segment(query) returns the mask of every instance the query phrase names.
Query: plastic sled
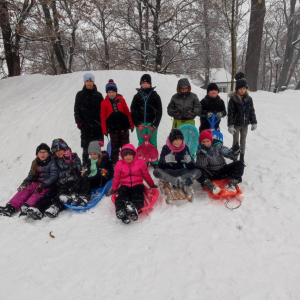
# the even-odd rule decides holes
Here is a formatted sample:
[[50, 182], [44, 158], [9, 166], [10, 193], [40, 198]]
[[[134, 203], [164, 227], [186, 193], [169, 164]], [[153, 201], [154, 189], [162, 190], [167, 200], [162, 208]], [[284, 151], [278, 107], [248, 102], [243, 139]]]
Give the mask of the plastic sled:
[[212, 181], [213, 183], [221, 189], [220, 193], [216, 195], [212, 194], [207, 188], [208, 187], [202, 187], [202, 189], [208, 192], [209, 196], [213, 197], [214, 198], [227, 198], [236, 196], [242, 194], [242, 192], [238, 186], [237, 184], [236, 188], [237, 192], [233, 192], [226, 189], [225, 188], [226, 184], [227, 186], [229, 182], [229, 180], [227, 177], [226, 179], [220, 180], [216, 180]]
[[[144, 207], [143, 207], [137, 212], [141, 213], [145, 210], [146, 210], [152, 207], [156, 202], [158, 198], [159, 194], [159, 193], [158, 189], [154, 188], [149, 188], [145, 186], [144, 195]], [[117, 198], [117, 193], [115, 194], [113, 194], [111, 198], [112, 201], [115, 205], [116, 196]]]
[[[158, 151], [155, 146], [152, 145], [149, 140], [150, 138], [154, 133], [154, 131], [151, 132], [151, 134], [141, 134], [142, 129], [141, 131], [140, 129], [139, 133], [144, 139], [144, 141], [137, 149], [138, 158], [142, 159], [147, 162], [154, 162], [158, 160], [159, 155]], [[149, 126], [145, 126], [143, 127], [149, 128]]]
[[91, 193], [91, 198], [90, 203], [86, 206], [85, 207], [79, 206], [74, 206], [64, 203], [65, 206], [72, 209], [77, 210], [87, 210], [95, 206], [102, 198], [111, 188], [113, 180], [112, 178], [111, 180], [107, 182], [105, 186], [103, 188], [93, 189]]
[[183, 125], [178, 128], [183, 133], [185, 144], [189, 147], [190, 153], [193, 158], [196, 156], [197, 147], [199, 142], [199, 132], [197, 128], [193, 125], [189, 124], [184, 124], [186, 125]]
[[219, 131], [215, 129], [215, 125], [219, 122], [221, 122], [219, 121], [221, 120], [216, 118], [216, 114], [213, 114], [210, 120], [208, 117], [207, 119], [210, 124], [210, 129], [212, 132], [213, 139], [218, 141], [222, 142], [223, 145], [223, 134]]
[[109, 141], [107, 145], [107, 151], [109, 155], [109, 157], [111, 157], [111, 153], [112, 149], [111, 145], [111, 141]]

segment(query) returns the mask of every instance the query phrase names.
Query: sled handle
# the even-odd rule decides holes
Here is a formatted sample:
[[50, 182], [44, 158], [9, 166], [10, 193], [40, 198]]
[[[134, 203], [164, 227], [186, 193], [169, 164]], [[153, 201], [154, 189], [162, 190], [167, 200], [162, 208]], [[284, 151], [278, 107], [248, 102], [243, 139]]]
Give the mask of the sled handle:
[[154, 130], [150, 133], [152, 134], [141, 134], [141, 131], [145, 128], [150, 128], [150, 126], [143, 126], [145, 127], [141, 130], [139, 130], [139, 132], [140, 136], [144, 138], [145, 137], [150, 137], [154, 134]]
[[220, 120], [221, 119], [217, 119], [217, 121], [215, 121], [216, 117], [216, 114], [213, 114], [211, 118], [211, 121], [210, 119], [206, 117], [206, 118], [210, 124], [211, 126], [210, 130], [211, 129], [214, 129], [214, 127]]

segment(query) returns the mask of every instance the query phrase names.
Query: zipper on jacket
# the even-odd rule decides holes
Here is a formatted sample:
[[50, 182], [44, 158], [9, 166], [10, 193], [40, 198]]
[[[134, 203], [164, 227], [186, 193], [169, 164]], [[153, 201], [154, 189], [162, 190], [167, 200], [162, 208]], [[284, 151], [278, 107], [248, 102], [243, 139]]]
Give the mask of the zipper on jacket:
[[131, 167], [129, 165], [130, 175], [131, 186], [132, 188], [132, 180], [131, 171]]
[[43, 176], [41, 170], [41, 165], [40, 168], [41, 180], [43, 183]]

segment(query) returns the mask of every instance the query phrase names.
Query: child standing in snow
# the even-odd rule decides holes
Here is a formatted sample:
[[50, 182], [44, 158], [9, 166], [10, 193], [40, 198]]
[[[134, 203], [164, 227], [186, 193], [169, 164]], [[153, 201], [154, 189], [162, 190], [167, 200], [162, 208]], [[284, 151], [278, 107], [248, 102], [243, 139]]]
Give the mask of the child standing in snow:
[[[220, 188], [216, 186], [212, 183], [212, 180], [218, 180], [222, 179], [229, 178], [229, 184], [228, 189], [234, 192], [236, 192], [235, 186], [242, 181], [242, 177], [244, 169], [244, 163], [236, 160], [240, 152], [240, 148], [238, 144], [235, 145], [230, 149], [222, 145], [222, 143], [218, 141], [214, 141], [213, 139], [211, 130], [205, 130], [200, 133], [199, 140], [199, 145], [197, 153], [197, 158], [196, 165], [201, 171], [201, 176], [198, 180], [201, 184], [209, 189], [211, 193], [216, 194], [220, 193]], [[224, 157], [233, 160], [233, 162], [229, 164], [226, 164]]]
[[162, 180], [169, 182], [174, 185], [180, 187], [184, 186], [185, 192], [189, 194], [190, 189], [186, 188], [192, 185], [194, 180], [198, 178], [201, 174], [199, 170], [195, 168], [195, 163], [193, 159], [190, 154], [188, 146], [185, 144], [184, 139], [182, 132], [178, 129], [172, 129], [166, 142], [166, 145], [163, 146], [160, 156], [158, 167], [153, 173], [154, 176]]
[[44, 214], [51, 218], [57, 217], [58, 213], [66, 208], [63, 202], [69, 203], [73, 205], [86, 205], [88, 201], [91, 192], [88, 180], [82, 180], [81, 173], [81, 162], [76, 153], [72, 153], [70, 148], [64, 140], [59, 138], [52, 141], [51, 151], [54, 155], [54, 160], [58, 163], [59, 177], [57, 183], [37, 202], [35, 206], [27, 210], [27, 217], [30, 217], [34, 219], [41, 219]]
[[[162, 105], [160, 96], [154, 91], [155, 87], [152, 87], [151, 78], [150, 74], [145, 74], [141, 77], [140, 84], [140, 88], [137, 89], [138, 93], [134, 97], [130, 107], [131, 111], [132, 121], [136, 127], [136, 131], [138, 139], [138, 146], [140, 146], [144, 141], [143, 137], [140, 134], [140, 129], [142, 134], [149, 134], [154, 130], [154, 134], [150, 137], [149, 142], [157, 148], [157, 130], [161, 120], [162, 112]], [[154, 168], [157, 168], [158, 161], [151, 163]], [[144, 126], [150, 126], [150, 128], [144, 128]]]
[[99, 140], [103, 140], [103, 135], [101, 125], [100, 116], [101, 102], [103, 101], [103, 97], [101, 93], [97, 91], [97, 88], [95, 84], [95, 76], [91, 73], [86, 73], [84, 76], [84, 86], [82, 90], [78, 92], [76, 96], [74, 110], [75, 122], [77, 123], [77, 127], [81, 130], [81, 146], [83, 149], [83, 153], [82, 158], [83, 166], [86, 166], [87, 161], [88, 157], [88, 146], [91, 141]]
[[88, 150], [90, 157], [87, 163], [88, 170], [86, 171], [88, 175], [88, 179], [90, 183], [90, 188], [93, 189], [104, 187], [108, 181], [112, 179], [114, 174], [113, 166], [111, 162], [107, 151], [101, 151], [101, 146], [103, 146], [102, 142], [94, 141], [89, 144]]
[[134, 129], [134, 125], [131, 118], [131, 114], [129, 110], [125, 100], [122, 95], [117, 93], [117, 86], [111, 78], [106, 86], [106, 91], [107, 95], [104, 100], [101, 104], [101, 121], [103, 133], [107, 136], [110, 134], [111, 143], [112, 151], [111, 156], [111, 160], [114, 166], [119, 159], [119, 152], [121, 147], [129, 143], [129, 130], [130, 128], [132, 133]]
[[133, 222], [134, 221], [138, 220], [138, 212], [144, 205], [144, 188], [143, 181], [144, 179], [151, 188], [157, 188], [152, 179], [149, 173], [147, 166], [143, 160], [137, 157], [135, 147], [131, 144], [127, 144], [122, 147], [121, 154], [122, 160], [118, 161], [115, 167], [115, 170], [112, 188], [107, 194], [107, 196], [111, 196], [113, 194], [118, 192], [115, 203], [117, 218], [122, 220], [122, 222], [126, 224], [130, 223], [129, 216]]
[[207, 118], [210, 119], [214, 113], [215, 115], [216, 113], [216, 118], [220, 120], [220, 121], [215, 124], [214, 128], [218, 130], [220, 125], [221, 121], [220, 119], [226, 116], [226, 110], [224, 101], [219, 97], [219, 89], [216, 83], [210, 83], [208, 87], [207, 88], [207, 94], [204, 99], [200, 100], [201, 107], [200, 126], [199, 131], [201, 132], [204, 130], [212, 128]]
[[23, 182], [18, 189], [18, 193], [7, 203], [5, 207], [0, 207], [0, 214], [4, 216], [10, 216], [17, 210], [21, 209], [21, 215], [25, 215], [29, 207], [34, 206], [40, 198], [48, 192], [50, 186], [54, 184], [58, 179], [59, 174], [57, 162], [51, 158], [50, 154], [50, 149], [48, 145], [42, 143], [37, 147], [36, 152], [36, 157], [32, 164], [29, 174]]
[[254, 131], [257, 127], [257, 123], [255, 111], [252, 99], [249, 95], [247, 89], [248, 87], [247, 82], [242, 72], [238, 72], [235, 76], [236, 81], [235, 92], [231, 97], [228, 104], [228, 130], [233, 136], [233, 146], [240, 141], [241, 149], [240, 160], [244, 163], [244, 158], [246, 143], [246, 138], [248, 130], [248, 125], [251, 124], [251, 130]]
[[190, 124], [195, 125], [195, 120], [194, 120], [196, 116], [200, 116], [201, 112], [201, 108], [199, 100], [196, 94], [191, 92], [191, 86], [187, 78], [183, 78], [178, 81], [177, 89], [177, 93], [173, 95], [167, 109], [168, 115], [174, 118], [172, 128], [178, 128], [182, 125], [186, 124]]

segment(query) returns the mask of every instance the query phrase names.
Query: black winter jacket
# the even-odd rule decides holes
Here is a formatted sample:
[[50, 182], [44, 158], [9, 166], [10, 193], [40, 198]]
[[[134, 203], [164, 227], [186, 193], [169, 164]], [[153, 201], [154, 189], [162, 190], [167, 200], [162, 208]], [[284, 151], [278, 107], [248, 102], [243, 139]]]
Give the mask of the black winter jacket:
[[91, 141], [98, 140], [103, 140], [102, 130], [101, 125], [100, 117], [101, 111], [101, 102], [103, 101], [103, 97], [101, 93], [97, 91], [95, 84], [94, 87], [91, 91], [84, 86], [82, 90], [77, 93], [75, 101], [74, 112], [75, 120], [76, 124], [82, 124], [81, 137], [81, 147], [86, 148]]
[[29, 173], [26, 179], [24, 180], [31, 182], [40, 182], [45, 184], [45, 187], [49, 187], [58, 180], [59, 176], [58, 164], [57, 163], [55, 159], [53, 159], [49, 156], [45, 161], [39, 161], [39, 159], [37, 163], [38, 171], [38, 176], [35, 180], [33, 179], [32, 166]]
[[151, 123], [151, 126], [157, 128], [160, 123], [162, 115], [162, 107], [161, 98], [153, 88], [143, 89], [137, 89], [138, 93], [134, 97], [130, 107], [132, 120], [135, 126], [138, 127], [142, 123]]
[[239, 97], [235, 94], [230, 98], [228, 106], [228, 126], [236, 126], [243, 127], [248, 125], [249, 124], [257, 124], [257, 122], [254, 108], [252, 98], [248, 95], [243, 96], [241, 101]]
[[[206, 94], [205, 98], [200, 101], [201, 107], [201, 113], [200, 120], [201, 124], [200, 127], [200, 131], [207, 130], [205, 129], [210, 129], [210, 124], [208, 121], [206, 117], [208, 112], [211, 112], [215, 114], [219, 112], [223, 112], [223, 117], [227, 115], [224, 101], [218, 96], [216, 98], [212, 98]], [[219, 122], [215, 124], [215, 129], [219, 128], [220, 122]]]

